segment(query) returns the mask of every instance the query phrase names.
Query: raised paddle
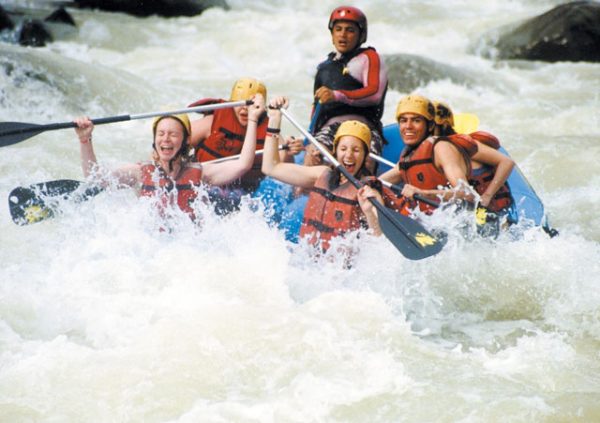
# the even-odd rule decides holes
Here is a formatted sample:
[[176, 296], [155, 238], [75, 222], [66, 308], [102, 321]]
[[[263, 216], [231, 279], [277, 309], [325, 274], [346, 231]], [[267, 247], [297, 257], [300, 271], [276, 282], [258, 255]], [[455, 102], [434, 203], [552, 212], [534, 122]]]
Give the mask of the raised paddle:
[[[436, 254], [443, 248], [443, 243], [439, 241], [436, 237], [428, 232], [421, 224], [410, 218], [387, 208], [373, 198], [368, 199], [378, 211], [378, 218], [383, 233], [402, 254], [407, 258], [413, 260], [420, 260]], [[327, 149], [323, 146], [305, 129], [290, 115], [288, 111], [282, 108], [281, 112], [333, 165], [358, 189], [364, 185], [360, 182], [337, 161]]]
[[[18, 187], [13, 189], [8, 196], [9, 210], [13, 221], [17, 224], [23, 226], [39, 222], [46, 219], [54, 217], [59, 212], [59, 202], [66, 201], [81, 202], [99, 194], [105, 189], [101, 186], [75, 180], [65, 179], [61, 179], [33, 184], [27, 187]], [[239, 158], [240, 154], [203, 162], [204, 164], [213, 163], [218, 163]], [[259, 150], [254, 154], [261, 155], [264, 150]], [[286, 149], [286, 146], [281, 146], [280, 149]]]
[[[69, 122], [55, 123], [42, 125], [30, 123], [14, 122], [0, 122], [0, 147], [12, 145], [28, 139], [38, 134], [46, 131], [70, 128], [74, 128], [78, 125], [71, 121]], [[170, 111], [164, 111], [130, 115], [118, 115], [116, 116], [92, 119], [92, 123], [96, 125], [148, 118], [152, 117], [195, 112], [200, 112], [232, 107], [249, 105], [253, 103], [252, 100], [229, 102], [192, 107]]]

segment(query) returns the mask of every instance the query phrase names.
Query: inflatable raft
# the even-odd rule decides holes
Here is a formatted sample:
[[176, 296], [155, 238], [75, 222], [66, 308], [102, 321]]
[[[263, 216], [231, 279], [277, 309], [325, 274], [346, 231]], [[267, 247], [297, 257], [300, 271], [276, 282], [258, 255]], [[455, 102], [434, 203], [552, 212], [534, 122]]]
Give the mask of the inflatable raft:
[[[266, 177], [253, 197], [260, 197], [267, 208], [271, 223], [277, 226], [286, 233], [286, 239], [296, 243], [304, 211], [308, 196], [294, 197], [292, 187]], [[513, 202], [509, 211], [509, 220], [513, 223], [522, 223], [526, 221], [535, 226], [540, 226], [551, 236], [556, 234], [555, 230], [550, 228], [545, 212], [543, 203], [519, 168], [515, 166], [507, 181], [510, 189]], [[398, 124], [394, 123], [384, 127], [383, 133], [387, 142], [382, 153], [382, 157], [396, 164], [404, 145], [398, 129]], [[378, 170], [379, 175], [388, 170], [389, 166], [380, 163]], [[504, 155], [511, 156], [502, 146], [500, 150]]]

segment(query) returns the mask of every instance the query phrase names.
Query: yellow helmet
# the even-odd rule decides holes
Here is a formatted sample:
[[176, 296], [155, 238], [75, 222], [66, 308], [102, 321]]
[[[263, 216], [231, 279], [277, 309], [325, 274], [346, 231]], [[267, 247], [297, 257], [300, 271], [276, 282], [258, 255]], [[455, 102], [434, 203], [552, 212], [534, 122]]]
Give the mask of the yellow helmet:
[[191, 135], [191, 123], [189, 118], [187, 114], [177, 114], [173, 115], [168, 115], [160, 116], [156, 117], [153, 121], [152, 129], [154, 134], [156, 133], [156, 128], [158, 124], [162, 119], [167, 118], [172, 118], [178, 120], [184, 127], [187, 133], [186, 134], [187, 136]]
[[454, 127], [454, 120], [453, 113], [449, 106], [445, 102], [434, 101], [433, 103], [435, 110], [435, 121], [436, 125], [443, 126], [447, 126]]
[[233, 86], [231, 93], [230, 100], [235, 101], [248, 100], [252, 98], [255, 94], [260, 93], [266, 100], [267, 92], [266, 87], [263, 83], [256, 79], [252, 78], [241, 78], [236, 81]]
[[434, 120], [435, 114], [435, 109], [431, 101], [425, 97], [415, 94], [411, 94], [400, 99], [396, 111], [396, 120], [398, 121], [401, 115], [405, 113], [412, 113], [420, 115], [430, 121]]
[[371, 150], [370, 149], [371, 137], [371, 131], [369, 127], [365, 124], [359, 121], [355, 120], [347, 120], [342, 123], [338, 128], [335, 135], [333, 143], [333, 151], [335, 152], [339, 139], [344, 136], [353, 136], [359, 139], [364, 142], [367, 147], [367, 151]]

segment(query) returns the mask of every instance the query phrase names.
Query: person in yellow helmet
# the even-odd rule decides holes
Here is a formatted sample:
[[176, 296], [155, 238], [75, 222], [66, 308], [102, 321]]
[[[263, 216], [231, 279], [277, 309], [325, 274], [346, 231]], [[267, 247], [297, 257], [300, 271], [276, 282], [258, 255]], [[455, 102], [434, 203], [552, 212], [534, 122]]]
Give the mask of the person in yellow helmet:
[[[405, 147], [400, 156], [397, 166], [380, 175], [380, 179], [396, 184], [405, 183], [401, 195], [410, 201], [403, 202], [399, 211], [404, 214], [408, 214], [415, 207], [414, 194], [441, 200], [459, 199], [473, 201], [475, 197], [467, 182], [471, 167], [471, 158], [477, 151], [477, 144], [467, 139], [455, 139], [447, 137], [432, 137], [436, 126], [435, 119], [435, 108], [432, 102], [425, 97], [415, 94], [411, 94], [400, 99], [396, 112], [396, 117]], [[432, 211], [434, 207], [419, 201], [419, 208], [428, 213]]]
[[454, 129], [454, 114], [445, 102], [433, 101], [435, 109], [435, 120], [436, 126], [434, 132], [436, 136], [445, 136], [449, 138], [463, 138], [468, 137], [477, 143], [477, 152], [471, 157], [471, 171], [468, 177], [469, 184], [480, 194], [479, 204], [487, 209], [497, 213], [506, 212], [512, 203], [510, 189], [506, 182], [514, 166], [514, 161], [509, 157], [499, 152], [500, 144], [499, 140], [493, 134], [483, 131], [475, 131], [468, 134], [458, 134]]
[[[268, 111], [269, 121], [262, 169], [263, 173], [285, 183], [311, 190], [305, 209], [303, 221], [300, 231], [300, 238], [306, 238], [309, 243], [320, 246], [323, 251], [329, 249], [331, 238], [364, 228], [370, 228], [378, 237], [381, 233], [375, 209], [367, 198], [374, 197], [382, 203], [381, 193], [365, 184], [359, 191], [339, 170], [325, 165], [310, 166], [281, 162], [277, 149], [281, 119], [280, 107], [287, 108], [289, 103], [287, 97], [277, 97], [270, 102], [270, 107]], [[340, 125], [333, 139], [333, 149], [336, 159], [357, 179], [364, 179], [371, 174], [366, 168], [366, 161], [369, 154], [371, 139], [371, 129], [365, 124], [356, 120], [347, 120]]]
[[[202, 162], [231, 156], [239, 154], [242, 148], [249, 121], [248, 106], [238, 106], [233, 108], [225, 108], [206, 113], [203, 118], [192, 121], [192, 136], [190, 142], [191, 146], [195, 148], [195, 157], [198, 162]], [[262, 159], [258, 154], [251, 169], [240, 180], [218, 190], [212, 190], [210, 194], [217, 207], [217, 213], [225, 214], [237, 208], [242, 195], [251, 194], [257, 189], [264, 176], [260, 170]], [[259, 94], [266, 99], [267, 95], [266, 85], [257, 79], [248, 77], [237, 79], [233, 85], [230, 96], [228, 101], [252, 100], [255, 95]], [[299, 153], [302, 149], [302, 141], [289, 138], [286, 142], [288, 149], [282, 151], [282, 160], [292, 161], [294, 155]], [[266, 115], [259, 117], [256, 123], [257, 150], [262, 150], [267, 128]], [[227, 101], [224, 99], [205, 98], [192, 103], [189, 107]]]
[[160, 196], [168, 204], [176, 205], [195, 219], [192, 204], [197, 195], [197, 187], [202, 183], [219, 186], [227, 184], [239, 178], [253, 166], [256, 144], [256, 123], [265, 110], [263, 97], [259, 94], [254, 97], [254, 104], [248, 107], [247, 114], [249, 122], [240, 157], [235, 160], [219, 163], [209, 163], [203, 164], [191, 162], [189, 152], [189, 139], [192, 132], [192, 126], [187, 115], [183, 114], [162, 116], [155, 119], [152, 126], [153, 133], [152, 158], [150, 162], [128, 164], [110, 172], [108, 176], [94, 171], [98, 164], [92, 143], [93, 122], [87, 117], [80, 117], [74, 120], [77, 126], [75, 130], [80, 142], [80, 152], [82, 169], [85, 177], [92, 177], [99, 182], [106, 183], [108, 178], [130, 186], [139, 188], [141, 196]]

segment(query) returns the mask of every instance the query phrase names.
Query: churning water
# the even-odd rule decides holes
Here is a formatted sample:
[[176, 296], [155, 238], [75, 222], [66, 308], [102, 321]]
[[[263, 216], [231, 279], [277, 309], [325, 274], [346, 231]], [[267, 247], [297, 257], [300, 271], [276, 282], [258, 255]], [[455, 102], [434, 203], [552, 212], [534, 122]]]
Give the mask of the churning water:
[[[356, 1], [369, 17], [369, 41], [381, 54], [413, 53], [464, 71], [465, 81], [443, 78], [423, 83], [417, 91], [448, 102], [458, 111], [477, 113], [483, 127], [499, 137], [543, 200], [551, 223], [561, 234], [552, 240], [538, 229], [524, 230], [520, 239], [471, 240], [454, 235], [439, 255], [416, 263], [404, 259], [386, 239], [361, 238], [360, 251], [351, 270], [339, 260], [310, 261], [303, 249], [292, 246], [249, 205], [223, 220], [207, 213], [201, 230], [175, 218], [172, 232], [161, 232], [152, 209], [128, 190], [109, 191], [85, 203], [65, 205], [63, 216], [33, 225], [18, 227], [11, 222], [5, 199], [13, 187], [54, 179], [81, 179], [78, 142], [72, 130], [50, 131], [0, 151], [0, 231], [0, 422], [532, 422], [600, 422], [600, 121], [600, 64], [497, 61], [482, 57], [491, 30], [547, 11], [559, 1]], [[39, 123], [62, 122], [83, 114], [96, 117], [157, 111], [170, 104], [180, 108], [201, 97], [227, 97], [234, 79], [252, 75], [266, 82], [270, 95], [283, 94], [292, 98], [291, 113], [308, 124], [314, 68], [331, 49], [326, 20], [336, 1], [254, 1], [230, 1], [231, 10], [212, 9], [195, 18], [136, 18], [120, 14], [71, 10], [79, 27], [46, 47], [34, 49], [0, 43], [0, 120]], [[148, 159], [151, 146], [149, 120], [98, 126], [93, 139], [99, 160], [108, 167]], [[398, 98], [408, 93], [389, 90], [383, 123], [391, 123]], [[284, 132], [297, 134], [286, 122]]]

